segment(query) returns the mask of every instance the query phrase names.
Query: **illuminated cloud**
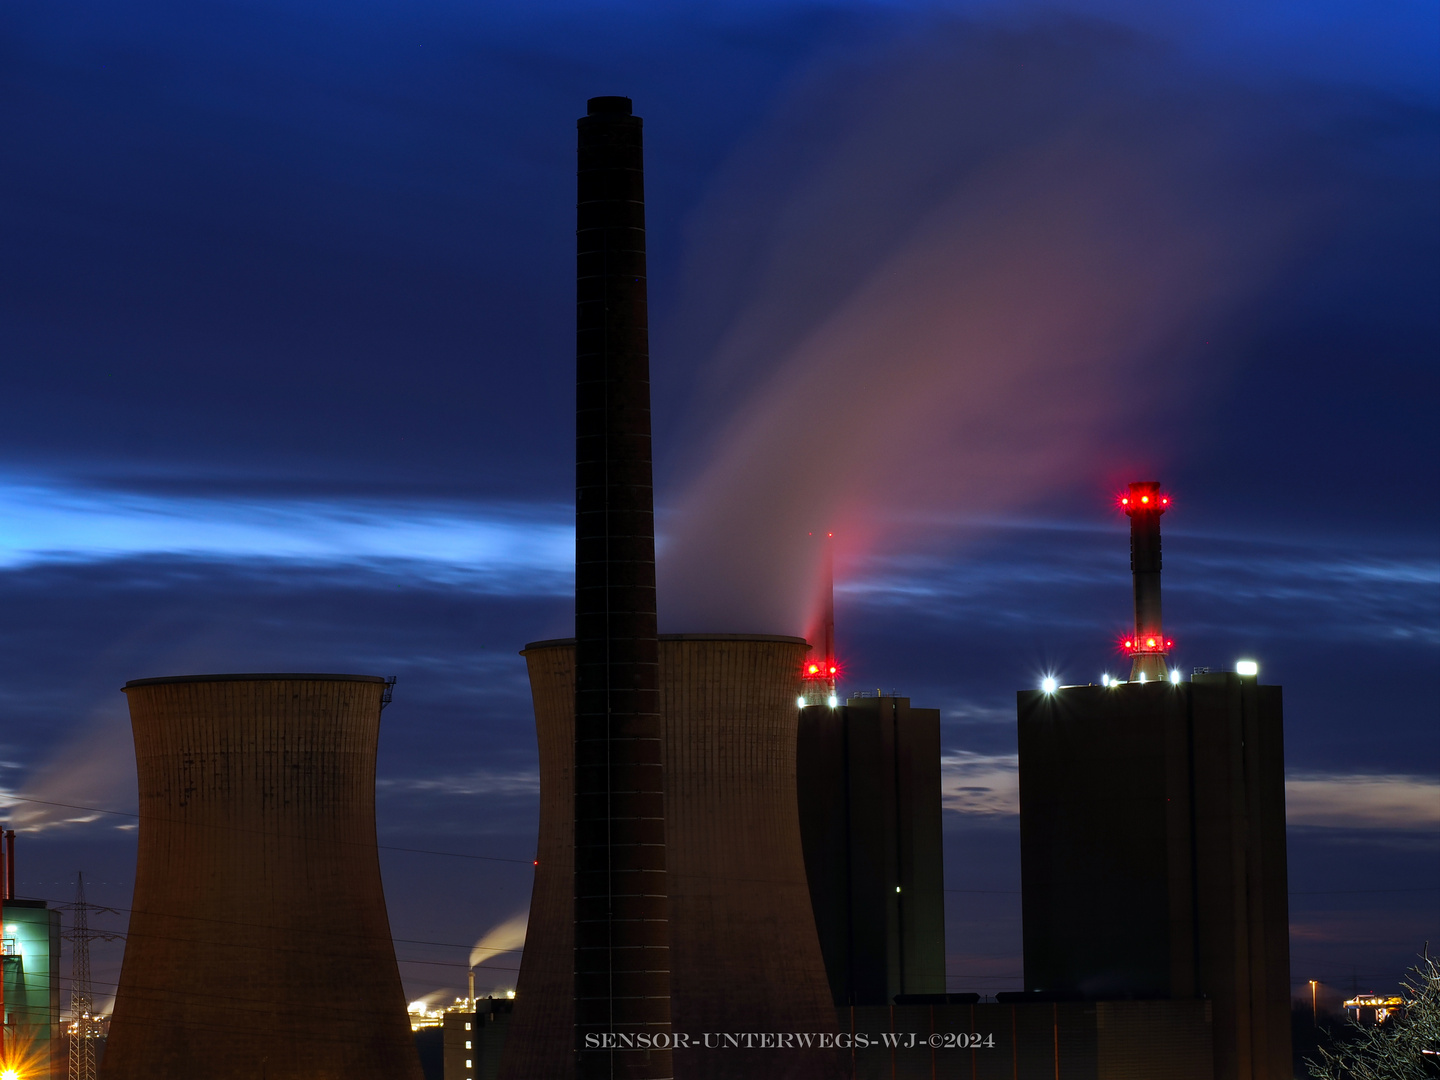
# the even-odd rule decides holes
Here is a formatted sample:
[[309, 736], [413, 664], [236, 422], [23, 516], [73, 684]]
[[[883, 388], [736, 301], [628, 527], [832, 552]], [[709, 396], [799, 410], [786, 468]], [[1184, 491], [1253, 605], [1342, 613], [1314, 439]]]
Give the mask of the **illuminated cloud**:
[[1364, 829], [1426, 830], [1440, 829], [1440, 778], [1403, 774], [1329, 773], [1307, 772], [1292, 774], [1286, 781], [1287, 824], [1291, 826], [1310, 826]]
[[[1354, 829], [1433, 830], [1440, 827], [1440, 779], [1418, 775], [1310, 772], [1293, 774], [1286, 781], [1287, 825]], [[1016, 755], [988, 755], [954, 750], [942, 756], [941, 775], [943, 807], [966, 815], [999, 816], [1018, 814], [1018, 759]]]
[[993, 817], [1018, 814], [1018, 755], [986, 755], [964, 751], [952, 751], [942, 756], [941, 767], [942, 807], [964, 814]]
[[[1204, 535], [1173, 527], [1166, 532], [1166, 608], [1179, 614], [1190, 636], [1202, 630], [1262, 630], [1271, 638], [1373, 642], [1382, 640], [1440, 645], [1434, 612], [1440, 599], [1440, 561], [1427, 549], [1356, 554], [1351, 545], [1307, 538], [1290, 540]], [[1128, 596], [1130, 585], [1125, 524], [1116, 522], [949, 518], [930, 523], [931, 532], [948, 532], [955, 540], [955, 551], [868, 557], [836, 589], [867, 608], [899, 608], [972, 625], [1004, 623], [1018, 610], [1045, 609], [1050, 624], [1094, 625], [1096, 606], [1085, 597], [1098, 588], [1111, 598]], [[1035, 600], [1014, 600], [1033, 592]]]
[[409, 574], [419, 578], [467, 579], [495, 591], [541, 594], [569, 591], [573, 573], [573, 528], [568, 507], [496, 505], [479, 506], [449, 501], [197, 497], [94, 490], [57, 484], [0, 480], [0, 568], [21, 567], [44, 561], [96, 561], [148, 555], [199, 557], [220, 560], [272, 560], [316, 564], [403, 564]]
[[132, 812], [137, 798], [133, 746], [124, 701], [93, 709], [77, 731], [16, 787], [0, 787], [0, 808], [4, 809], [10, 827], [18, 832], [33, 833], [94, 824], [104, 828], [134, 827], [133, 820], [102, 811]]

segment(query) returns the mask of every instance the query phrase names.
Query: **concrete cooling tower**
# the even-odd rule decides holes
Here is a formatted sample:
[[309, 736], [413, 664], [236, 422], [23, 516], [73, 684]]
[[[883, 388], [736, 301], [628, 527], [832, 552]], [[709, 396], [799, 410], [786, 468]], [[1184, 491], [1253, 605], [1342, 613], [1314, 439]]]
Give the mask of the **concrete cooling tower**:
[[141, 679], [126, 683], [136, 751], [140, 804], [139, 847], [132, 914], [101, 1080], [154, 1080], [158, 1077], [225, 1080], [421, 1080], [390, 934], [377, 853], [374, 803], [376, 752], [385, 681], [375, 676], [258, 674]]
[[[797, 695], [807, 644], [799, 638], [740, 635], [660, 635], [659, 668], [665, 756], [672, 1024], [674, 1032], [696, 1037], [705, 1032], [835, 1032], [836, 1020], [811, 908], [800, 837], [795, 774]], [[526, 648], [537, 722], [541, 773], [540, 840], [528, 935], [501, 1075], [509, 1080], [557, 1080], [575, 1075], [572, 985], [573, 889], [574, 642], [562, 640], [534, 643]], [[679, 1080], [740, 1077], [813, 1078], [837, 1076], [839, 1062], [823, 1051], [676, 1048], [673, 1067]]]

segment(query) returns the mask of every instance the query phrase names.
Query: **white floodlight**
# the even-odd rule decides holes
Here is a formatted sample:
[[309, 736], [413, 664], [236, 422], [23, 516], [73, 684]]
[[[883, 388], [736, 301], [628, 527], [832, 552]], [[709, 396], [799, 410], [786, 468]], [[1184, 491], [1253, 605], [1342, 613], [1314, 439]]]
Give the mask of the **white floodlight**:
[[1047, 676], [1042, 679], [1041, 688], [1044, 693], [1051, 694], [1057, 690], [1058, 686], [1057, 680], [1053, 677]]
[[802, 695], [797, 698], [797, 707], [802, 708], [806, 707], [806, 698]]
[[1258, 676], [1258, 662], [1251, 660], [1241, 660], [1236, 662], [1236, 673], [1242, 676]]
[[834, 708], [838, 706], [839, 703], [837, 695], [830, 695], [827, 700], [829, 707]]
[[1181, 682], [1181, 673], [1179, 669], [1171, 669], [1170, 676], [1170, 680], [1172, 684], [1177, 685]]

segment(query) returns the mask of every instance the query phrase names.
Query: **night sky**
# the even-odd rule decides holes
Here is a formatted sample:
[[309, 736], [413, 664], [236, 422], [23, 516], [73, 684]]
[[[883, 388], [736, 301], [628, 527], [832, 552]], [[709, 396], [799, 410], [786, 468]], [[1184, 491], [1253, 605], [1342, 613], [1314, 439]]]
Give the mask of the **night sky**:
[[[662, 631], [797, 633], [812, 595], [805, 530], [837, 531], [837, 635], [848, 688], [891, 688], [943, 713], [950, 989], [992, 993], [1021, 983], [1013, 693], [1049, 674], [1076, 683], [1123, 671], [1115, 643], [1131, 614], [1126, 527], [1113, 496], [1128, 480], [1161, 479], [1176, 501], [1165, 520], [1165, 622], [1181, 669], [1253, 659], [1285, 693], [1293, 982], [1390, 991], [1426, 941], [1440, 943], [1440, 512], [1436, 407], [1440, 390], [1440, 24], [1426, 3], [1105, 4], [720, 3], [74, 2], [0, 7], [0, 612], [0, 803], [18, 830], [19, 894], [68, 902], [78, 868], [121, 931], [134, 868], [135, 775], [121, 683], [136, 677], [227, 671], [337, 671], [399, 676], [379, 750], [379, 831], [392, 925], [409, 996], [462, 994], [470, 946], [527, 907], [539, 783], [522, 644], [570, 633], [572, 545], [574, 123], [591, 95], [627, 94], [645, 123]], [[518, 952], [481, 966], [480, 988], [513, 986]], [[97, 997], [113, 991], [120, 947], [96, 946]]]

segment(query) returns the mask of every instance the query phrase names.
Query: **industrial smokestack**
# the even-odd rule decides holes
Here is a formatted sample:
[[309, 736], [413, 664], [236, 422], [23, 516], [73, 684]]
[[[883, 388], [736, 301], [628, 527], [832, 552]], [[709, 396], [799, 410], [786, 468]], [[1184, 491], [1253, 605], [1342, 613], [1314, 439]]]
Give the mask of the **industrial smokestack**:
[[642, 123], [626, 97], [596, 97], [578, 123], [577, 280], [576, 617], [574, 709], [574, 1037], [580, 1077], [666, 1078], [672, 1074], [669, 1051], [587, 1049], [587, 1037], [667, 1037], [670, 1031], [669, 938], [667, 904], [663, 753], [658, 678], [643, 172]]
[[1133, 576], [1135, 621], [1133, 636], [1127, 637], [1123, 645], [1132, 657], [1131, 681], [1165, 679], [1167, 672], [1167, 657], [1172, 643], [1164, 637], [1161, 614], [1161, 550], [1160, 517], [1169, 506], [1170, 498], [1161, 492], [1159, 482], [1131, 482], [1126, 494], [1121, 497], [1121, 505], [1131, 522], [1131, 567]]
[[3, 849], [0, 853], [0, 874], [3, 874], [3, 883], [0, 883], [0, 899], [7, 900], [15, 900], [15, 869], [14, 856], [15, 834], [14, 829], [8, 829], [3, 831], [3, 841], [0, 845]]
[[127, 684], [139, 783], [139, 844], [133, 905], [108, 1044], [100, 1075], [105, 1080], [203, 1077], [209, 1080], [421, 1080], [420, 1064], [410, 1031], [382, 890], [375, 829], [375, 765], [385, 679], [356, 675], [215, 675], [135, 680]]
[[835, 651], [833, 533], [810, 534], [821, 546], [818, 602], [806, 631], [806, 639], [810, 646], [810, 652], [804, 663], [800, 706], [838, 706], [837, 685], [839, 667]]

